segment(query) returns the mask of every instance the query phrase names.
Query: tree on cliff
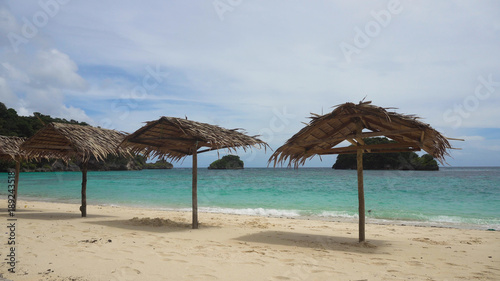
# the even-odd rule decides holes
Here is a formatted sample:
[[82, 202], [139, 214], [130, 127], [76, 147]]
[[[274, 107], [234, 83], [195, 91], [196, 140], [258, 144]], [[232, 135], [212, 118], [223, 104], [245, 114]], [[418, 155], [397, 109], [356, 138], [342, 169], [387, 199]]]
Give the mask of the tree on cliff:
[[[15, 110], [11, 108], [7, 108], [4, 103], [0, 102], [0, 135], [7, 136], [15, 136], [28, 138], [32, 136], [46, 124], [53, 122], [60, 123], [66, 123], [86, 126], [87, 123], [74, 120], [69, 120], [58, 118], [54, 118], [49, 115], [44, 115], [35, 111], [34, 116], [19, 116]], [[168, 163], [148, 164], [144, 156], [139, 156], [129, 157], [109, 155], [104, 161], [96, 161], [91, 159], [89, 167], [89, 170], [139, 170], [145, 168], [172, 168], [172, 164]], [[42, 159], [37, 162], [31, 162], [21, 161], [21, 171], [79, 171], [78, 163], [71, 162], [66, 164], [59, 160], [52, 160]], [[0, 160], [0, 173], [13, 168], [15, 164], [12, 161]]]
[[33, 116], [19, 116], [15, 110], [11, 108], [7, 108], [4, 104], [0, 102], [0, 135], [6, 136], [31, 137], [40, 129], [46, 124], [51, 122], [64, 123], [84, 125], [89, 125], [84, 122], [80, 122], [73, 120], [69, 120], [58, 118], [54, 118], [48, 115], [44, 115], [40, 113], [35, 112]]

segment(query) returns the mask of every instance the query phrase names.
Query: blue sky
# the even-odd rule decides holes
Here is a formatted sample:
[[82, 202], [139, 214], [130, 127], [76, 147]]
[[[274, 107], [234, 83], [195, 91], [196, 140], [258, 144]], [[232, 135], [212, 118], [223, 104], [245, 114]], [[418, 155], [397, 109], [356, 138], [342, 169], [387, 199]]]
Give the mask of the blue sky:
[[[453, 166], [500, 166], [500, 69], [497, 65], [500, 61], [500, 1], [258, 1], [236, 0], [194, 1], [117, 1], [84, 1], [62, 0], [18, 1], [0, 0], [0, 100], [23, 116], [38, 112], [64, 118], [85, 121], [96, 126], [132, 132], [142, 126], [143, 122], [157, 119], [161, 116], [187, 117], [192, 120], [215, 124], [228, 128], [243, 128], [251, 135], [261, 134], [274, 150], [305, 125], [311, 113], [327, 113], [336, 105], [346, 102], [358, 102], [365, 97], [376, 105], [397, 108], [398, 112], [417, 115], [447, 136], [466, 139], [452, 144], [463, 149], [452, 151], [448, 163]], [[247, 167], [265, 167], [272, 152], [255, 150], [250, 153], [239, 152]], [[325, 156], [321, 162], [318, 157], [306, 163], [308, 167], [332, 166], [336, 156]], [[216, 152], [199, 156], [200, 167], [206, 166], [218, 157]], [[190, 158], [173, 165], [179, 167], [190, 167]]]

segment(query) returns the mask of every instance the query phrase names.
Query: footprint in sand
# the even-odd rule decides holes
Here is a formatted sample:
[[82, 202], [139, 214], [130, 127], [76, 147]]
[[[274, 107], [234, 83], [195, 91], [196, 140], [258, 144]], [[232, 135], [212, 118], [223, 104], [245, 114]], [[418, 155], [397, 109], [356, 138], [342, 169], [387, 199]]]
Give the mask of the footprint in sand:
[[28, 252], [25, 254], [30, 255], [31, 255], [36, 258], [37, 256], [38, 258], [38, 255], [32, 252]]
[[122, 267], [112, 273], [116, 273], [119, 276], [125, 277], [129, 277], [132, 275], [137, 275], [141, 274], [141, 271], [137, 269], [126, 266], [127, 267]]
[[216, 276], [207, 274], [200, 274], [196, 275], [188, 275], [187, 277], [192, 280], [218, 280], [218, 278]]
[[269, 266], [267, 265], [269, 264], [263, 261], [261, 259], [260, 262], [256, 261], [249, 261], [241, 262], [237, 263], [240, 264], [244, 266], [253, 265], [255, 265], [263, 267]]
[[183, 254], [182, 254], [178, 252], [157, 252], [158, 255], [164, 257], [178, 256], [182, 256], [184, 257], [187, 255]]
[[134, 254], [134, 252], [127, 250], [118, 250], [118, 252], [120, 252], [128, 254]]
[[410, 240], [426, 243], [432, 245], [447, 245], [447, 243], [443, 241], [436, 241], [432, 240], [429, 238], [414, 238]]
[[406, 262], [408, 265], [415, 266], [423, 266], [423, 264], [421, 262], [417, 261], [408, 261]]
[[170, 257], [176, 255], [172, 253], [156, 252], [156, 253], [157, 255], [161, 257]]
[[278, 280], [292, 280], [288, 277], [282, 276], [274, 276], [273, 279]]
[[142, 261], [141, 261], [129, 258], [127, 258], [125, 259], [133, 263], [134, 264], [138, 263], [143, 264], [146, 262]]
[[188, 263], [188, 261], [176, 259], [165, 258], [161, 259], [164, 261], [171, 262], [186, 263]]

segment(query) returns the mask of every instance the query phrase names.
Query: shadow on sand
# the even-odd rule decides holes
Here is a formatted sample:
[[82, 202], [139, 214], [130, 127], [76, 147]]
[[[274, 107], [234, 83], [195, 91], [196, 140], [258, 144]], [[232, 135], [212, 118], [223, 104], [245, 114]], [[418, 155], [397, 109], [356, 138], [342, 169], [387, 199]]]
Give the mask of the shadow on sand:
[[[82, 218], [80, 212], [45, 212], [31, 209], [27, 210], [20, 209], [15, 211], [15, 218], [20, 219], [25, 219], [48, 220], [56, 220], [79, 219], [89, 219], [96, 218], [111, 217], [111, 216], [95, 214], [87, 214], [87, 218]], [[10, 218], [6, 208], [0, 208], [0, 217]]]
[[235, 240], [246, 242], [266, 244], [280, 245], [294, 247], [302, 247], [320, 250], [346, 251], [370, 254], [374, 254], [378, 252], [387, 245], [386, 241], [380, 240], [371, 240], [360, 243], [357, 238], [313, 234], [277, 231], [265, 231], [256, 233], [239, 237]]
[[[160, 219], [163, 221], [159, 223], [155, 223], [153, 219], [149, 221], [145, 221], [144, 219], [138, 220], [135, 218], [128, 220], [112, 220], [92, 221], [84, 222], [90, 224], [95, 224], [110, 227], [125, 229], [134, 231], [138, 231], [159, 233], [180, 232], [189, 231], [193, 230], [191, 223], [185, 222], [180, 222], [174, 221], [167, 219]], [[203, 231], [203, 229], [212, 228], [218, 227], [214, 225], [199, 223], [199, 229], [193, 231]]]

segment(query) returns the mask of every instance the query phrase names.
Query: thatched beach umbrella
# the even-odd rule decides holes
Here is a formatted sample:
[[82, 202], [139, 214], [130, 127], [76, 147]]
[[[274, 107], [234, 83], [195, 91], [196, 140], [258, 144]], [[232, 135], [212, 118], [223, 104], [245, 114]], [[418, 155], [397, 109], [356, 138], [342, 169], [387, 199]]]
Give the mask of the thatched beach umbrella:
[[9, 136], [0, 136], [0, 159], [14, 161], [15, 163], [15, 180], [14, 185], [13, 198], [14, 202], [12, 210], [14, 211], [16, 210], [17, 198], [18, 187], [20, 168], [20, 162], [23, 156], [22, 152], [20, 150], [20, 145], [26, 140], [25, 138]]
[[35, 157], [60, 158], [67, 162], [72, 159], [81, 161], [82, 177], [82, 188], [81, 192], [82, 198], [82, 204], [80, 208], [83, 217], [86, 217], [86, 198], [87, 172], [88, 162], [92, 157], [99, 161], [104, 160], [109, 154], [118, 155], [129, 155], [126, 149], [118, 148], [118, 146], [123, 140], [126, 134], [112, 130], [80, 125], [57, 123], [50, 123], [41, 128], [37, 133], [22, 144], [21, 148], [27, 155]]
[[[443, 164], [445, 154], [448, 155], [447, 150], [452, 148], [447, 139], [429, 125], [418, 121], [416, 116], [399, 114], [394, 112], [388, 112], [386, 108], [371, 105], [371, 102], [360, 102], [359, 104], [347, 103], [337, 106], [331, 113], [323, 115], [313, 115], [309, 124], [289, 139], [284, 145], [277, 149], [269, 159], [269, 163], [274, 162], [274, 165], [286, 162], [296, 167], [303, 165], [306, 160], [317, 155], [340, 154], [357, 154], [358, 189], [359, 211], [359, 242], [365, 241], [365, 210], [363, 180], [363, 153], [380, 153], [417, 151], [424, 150]], [[362, 138], [384, 136], [397, 142], [394, 143], [366, 145]], [[353, 146], [339, 147], [334, 147], [346, 140]]]
[[235, 129], [230, 130], [217, 126], [174, 117], [161, 117], [159, 120], [147, 122], [147, 124], [125, 138], [121, 146], [130, 148], [132, 152], [138, 153], [142, 153], [149, 157], [159, 157], [177, 161], [189, 155], [193, 156], [192, 183], [192, 228], [197, 230], [198, 226], [197, 187], [197, 154], [213, 150], [224, 149], [235, 150], [235, 148], [240, 147], [246, 150], [246, 148], [267, 146], [266, 143], [255, 137], [248, 136]]

